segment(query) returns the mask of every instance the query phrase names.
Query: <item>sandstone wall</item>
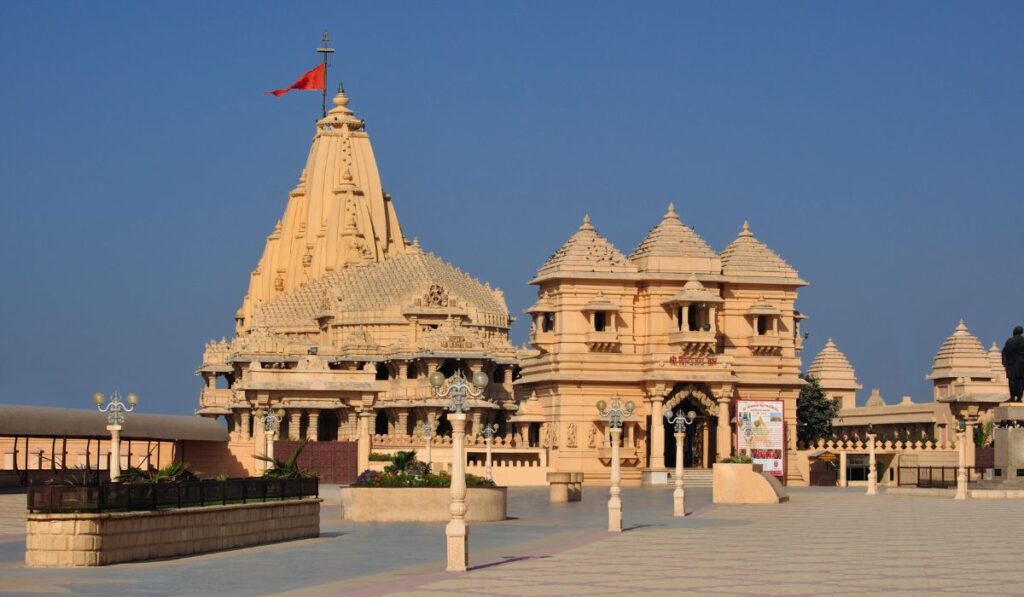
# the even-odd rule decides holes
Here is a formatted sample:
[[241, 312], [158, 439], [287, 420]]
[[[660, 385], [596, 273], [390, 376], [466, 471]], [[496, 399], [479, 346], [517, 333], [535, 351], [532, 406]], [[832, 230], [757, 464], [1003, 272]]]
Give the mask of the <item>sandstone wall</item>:
[[150, 512], [57, 514], [28, 514], [25, 565], [37, 567], [59, 567], [92, 566], [196, 554], [289, 540], [319, 536], [320, 499], [309, 498], [298, 500], [189, 508]]

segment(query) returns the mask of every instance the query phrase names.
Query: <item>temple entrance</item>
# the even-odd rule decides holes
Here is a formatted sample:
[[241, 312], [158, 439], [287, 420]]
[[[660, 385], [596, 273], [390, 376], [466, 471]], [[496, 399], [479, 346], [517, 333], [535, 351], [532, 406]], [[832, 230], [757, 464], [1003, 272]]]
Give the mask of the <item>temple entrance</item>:
[[[715, 406], [709, 395], [693, 385], [687, 385], [674, 393], [664, 404], [664, 412], [672, 412], [675, 417], [685, 416], [691, 410], [697, 414], [692, 423], [687, 426], [683, 452], [684, 468], [709, 468], [716, 459], [716, 441], [717, 411], [711, 411]], [[676, 467], [676, 444], [674, 424], [668, 424], [663, 417], [660, 422], [664, 436], [664, 458], [665, 466], [670, 469]]]
[[[715, 435], [713, 431], [718, 418], [705, 416], [693, 407], [683, 404], [676, 406], [673, 410], [676, 416], [683, 416], [692, 409], [698, 413], [692, 424], [688, 425], [686, 430], [685, 443], [683, 448], [684, 468], [708, 468], [714, 462], [715, 448]], [[665, 436], [665, 467], [674, 468], [676, 464], [676, 442], [674, 426], [662, 421], [663, 432]]]

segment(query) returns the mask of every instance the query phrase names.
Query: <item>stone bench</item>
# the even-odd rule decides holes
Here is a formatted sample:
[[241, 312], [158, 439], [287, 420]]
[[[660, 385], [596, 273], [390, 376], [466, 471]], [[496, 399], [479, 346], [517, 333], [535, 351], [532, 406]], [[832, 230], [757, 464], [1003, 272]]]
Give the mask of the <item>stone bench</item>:
[[582, 500], [582, 485], [584, 478], [584, 473], [580, 472], [549, 472], [547, 475], [547, 480], [550, 485], [550, 489], [549, 498], [551, 503], [577, 502]]

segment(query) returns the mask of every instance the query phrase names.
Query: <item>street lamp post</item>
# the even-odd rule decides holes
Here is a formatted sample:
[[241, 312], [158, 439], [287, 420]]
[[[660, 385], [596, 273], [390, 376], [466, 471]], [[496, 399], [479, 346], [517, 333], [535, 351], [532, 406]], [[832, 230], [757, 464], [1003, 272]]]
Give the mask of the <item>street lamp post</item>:
[[106, 428], [111, 434], [111, 456], [109, 467], [111, 481], [116, 481], [121, 474], [120, 463], [120, 434], [126, 413], [132, 412], [139, 399], [135, 393], [130, 393], [126, 395], [127, 405], [121, 401], [120, 394], [116, 391], [108, 398], [101, 392], [93, 393], [93, 400], [100, 412], [107, 414], [108, 424]]
[[684, 417], [682, 413], [676, 415], [670, 410], [664, 413], [664, 417], [669, 424], [674, 424], [676, 447], [675, 488], [673, 494], [673, 516], [682, 517], [686, 516], [685, 507], [685, 495], [683, 473], [684, 468], [683, 457], [683, 450], [686, 434], [686, 427], [693, 423], [697, 413], [691, 410]]
[[485, 439], [486, 452], [485, 469], [485, 475], [488, 480], [493, 480], [492, 473], [492, 441], [498, 429], [498, 424], [486, 425], [481, 433]]
[[964, 500], [968, 498], [967, 487], [967, 472], [966, 468], [967, 460], [967, 448], [966, 444], [967, 438], [965, 423], [961, 420], [957, 422], [958, 426], [956, 435], [957, 439], [958, 458], [957, 479], [957, 488], [954, 500]]
[[[264, 453], [267, 458], [273, 460], [274, 456], [273, 447], [273, 438], [280, 422], [284, 420], [285, 414], [284, 408], [273, 411], [259, 409], [253, 413], [254, 417], [263, 425], [264, 435]], [[264, 470], [272, 466], [271, 462], [264, 461]]]
[[596, 405], [601, 417], [608, 419], [611, 435], [611, 464], [610, 495], [608, 503], [608, 532], [622, 532], [622, 507], [620, 481], [621, 481], [619, 447], [621, 437], [623, 421], [631, 415], [635, 406], [633, 401], [627, 401], [623, 407], [620, 402], [618, 395], [614, 395], [610, 407], [604, 400], [598, 401]]
[[422, 431], [425, 442], [425, 461], [428, 466], [430, 466], [432, 462], [432, 456], [431, 451], [432, 443], [432, 439], [434, 435], [434, 428], [431, 422], [429, 421], [424, 423]]
[[476, 398], [483, 396], [485, 387], [489, 381], [487, 374], [482, 371], [475, 373], [471, 384], [458, 370], [451, 378], [446, 380], [443, 373], [435, 371], [428, 376], [435, 395], [441, 398], [449, 398], [448, 410], [452, 413], [447, 417], [452, 427], [452, 460], [450, 521], [446, 527], [447, 551], [447, 571], [466, 571], [468, 562], [468, 528], [465, 521], [467, 508], [465, 502], [467, 491], [465, 473], [465, 431], [466, 413], [470, 407], [467, 397]]
[[877, 475], [876, 452], [876, 435], [873, 430], [873, 425], [869, 424], [868, 428], [867, 437], [869, 444], [869, 465], [868, 476], [867, 495], [877, 495]]

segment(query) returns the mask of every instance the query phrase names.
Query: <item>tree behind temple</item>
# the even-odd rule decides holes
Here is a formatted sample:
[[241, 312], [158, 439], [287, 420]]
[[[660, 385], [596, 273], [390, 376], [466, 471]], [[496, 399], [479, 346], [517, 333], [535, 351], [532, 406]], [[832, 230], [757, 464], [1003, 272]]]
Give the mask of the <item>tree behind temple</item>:
[[830, 437], [832, 433], [832, 420], [838, 415], [839, 407], [839, 400], [827, 398], [817, 380], [811, 376], [803, 377], [807, 383], [801, 388], [797, 401], [797, 430], [798, 440], [809, 446], [815, 443], [818, 439]]

